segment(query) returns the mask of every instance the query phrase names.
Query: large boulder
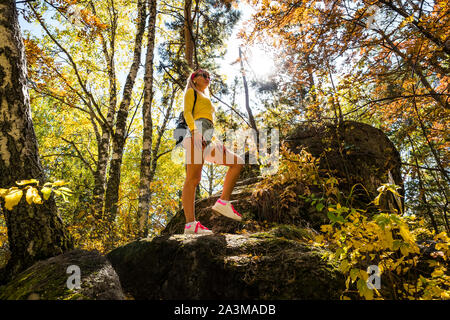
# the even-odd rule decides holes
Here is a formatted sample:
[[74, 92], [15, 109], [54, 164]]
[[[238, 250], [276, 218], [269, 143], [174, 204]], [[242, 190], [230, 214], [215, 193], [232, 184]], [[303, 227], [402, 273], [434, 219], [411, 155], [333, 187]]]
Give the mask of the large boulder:
[[[319, 160], [319, 166], [323, 176], [332, 175], [339, 179], [339, 188], [347, 194], [351, 192], [355, 199], [354, 205], [364, 207], [372, 201], [378, 193], [377, 188], [386, 183], [396, 184], [400, 187], [399, 194], [404, 195], [403, 183], [401, 172], [401, 159], [398, 151], [383, 131], [367, 124], [353, 121], [344, 121], [338, 124], [326, 124], [319, 126], [310, 125], [298, 126], [285, 141], [291, 151], [298, 152], [304, 148], [313, 156]], [[403, 206], [403, 198], [397, 199], [390, 196], [381, 198], [380, 206], [385, 209], [399, 209], [399, 206]]]
[[337, 269], [323, 260], [324, 250], [313, 246], [306, 241], [311, 235], [311, 230], [301, 229], [290, 226], [280, 226], [267, 232], [244, 234], [216, 234], [204, 236], [190, 235], [159, 236], [152, 239], [142, 239], [118, 248], [108, 254], [108, 258], [117, 272], [125, 292], [137, 299], [183, 300], [188, 299], [230, 299], [338, 299], [345, 286], [344, 279]]
[[[36, 263], [24, 271], [15, 276], [12, 280], [0, 288], [0, 300], [23, 300], [28, 299], [35, 300], [39, 299], [46, 300], [121, 300], [125, 298], [117, 275], [111, 265], [105, 257], [96, 252], [80, 250], [74, 250]], [[73, 284], [77, 284], [68, 278], [76, 274], [67, 267], [74, 265], [78, 266], [80, 271], [80, 289], [74, 288], [69, 289], [68, 283]]]
[[[339, 188], [345, 197], [352, 193], [352, 207], [367, 210], [368, 214], [375, 212], [380, 208], [389, 210], [398, 209], [403, 206], [403, 198], [396, 198], [388, 193], [381, 198], [379, 208], [370, 203], [378, 194], [377, 189], [384, 183], [394, 183], [402, 188], [398, 192], [403, 196], [403, 182], [401, 176], [401, 160], [398, 152], [393, 144], [382, 131], [367, 124], [351, 121], [345, 121], [338, 125], [328, 124], [320, 126], [299, 126], [283, 141], [291, 152], [298, 153], [303, 149], [319, 160], [319, 172], [322, 177], [335, 176], [339, 183]], [[238, 182], [231, 196], [232, 205], [243, 215], [243, 222], [234, 222], [227, 218], [215, 214], [211, 209], [220, 194], [196, 201], [195, 206], [196, 219], [216, 233], [236, 233], [243, 229], [255, 231], [255, 222], [269, 222], [291, 224], [303, 227], [310, 227], [319, 230], [320, 226], [329, 221], [325, 210], [316, 210], [316, 206], [299, 198], [281, 213], [274, 214], [274, 208], [279, 202], [279, 193], [283, 190], [273, 190], [261, 198], [255, 197], [253, 191], [258, 188], [258, 183], [262, 178], [248, 173], [258, 174], [253, 165], [246, 165], [245, 179]], [[182, 210], [175, 214], [161, 234], [170, 235], [182, 233], [184, 229], [185, 218]], [[300, 197], [304, 195], [306, 189], [319, 194], [324, 192], [313, 185], [309, 186], [300, 184], [294, 186], [295, 193]]]

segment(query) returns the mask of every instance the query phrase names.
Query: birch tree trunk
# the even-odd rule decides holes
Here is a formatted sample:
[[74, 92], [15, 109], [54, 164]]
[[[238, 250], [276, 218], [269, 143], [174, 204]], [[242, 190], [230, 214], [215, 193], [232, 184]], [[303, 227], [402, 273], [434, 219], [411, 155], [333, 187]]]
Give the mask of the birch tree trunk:
[[133, 60], [125, 85], [122, 100], [117, 114], [115, 131], [113, 137], [112, 151], [113, 150], [105, 196], [105, 213], [109, 222], [114, 222], [117, 213], [119, 196], [119, 188], [121, 176], [121, 167], [126, 139], [126, 131], [129, 108], [131, 101], [131, 97], [140, 63], [142, 47], [142, 41], [145, 29], [146, 19], [146, 5], [145, 0], [138, 0], [138, 18]]
[[150, 13], [148, 32], [148, 38], [146, 58], [145, 63], [144, 86], [143, 119], [143, 149], [141, 155], [140, 177], [139, 196], [138, 210], [139, 230], [139, 235], [146, 238], [148, 230], [148, 215], [150, 207], [150, 202], [151, 194], [150, 185], [153, 175], [151, 172], [152, 156], [153, 134], [152, 108], [153, 90], [153, 64], [155, 40], [155, 33], [157, 1], [155, 0], [148, 0], [148, 5]]
[[[109, 40], [109, 51], [108, 48], [107, 43], [102, 34], [100, 32], [103, 53], [108, 72], [109, 90], [109, 101], [108, 110], [106, 118], [106, 125], [103, 123], [100, 124], [102, 133], [97, 135], [97, 148], [98, 156], [96, 170], [94, 174], [94, 179], [95, 183], [93, 193], [94, 211], [98, 217], [104, 218], [103, 206], [105, 199], [105, 190], [107, 175], [107, 169], [109, 161], [109, 156], [111, 144], [111, 137], [113, 133], [111, 129], [114, 125], [114, 116], [116, 112], [117, 102], [117, 80], [115, 68], [115, 44], [118, 15], [114, 5], [114, 1], [111, 1], [111, 28], [107, 31], [110, 33], [106, 36]], [[93, 12], [97, 15], [94, 3], [91, 0], [90, 4]], [[94, 119], [93, 121], [93, 126], [95, 127]]]
[[[45, 181], [45, 176], [39, 158], [37, 142], [31, 117], [31, 112], [27, 85], [26, 64], [23, 41], [19, 25], [16, 5], [14, 0], [3, 0], [0, 4], [0, 187], [5, 188], [16, 186], [15, 182], [20, 180], [37, 179], [41, 187]], [[18, 205], [11, 211], [4, 209], [11, 257], [6, 266], [0, 273], [0, 283], [8, 281], [12, 276], [30, 266], [36, 261], [60, 254], [72, 248], [72, 242], [58, 214], [53, 195], [41, 204], [28, 204], [23, 195]]]

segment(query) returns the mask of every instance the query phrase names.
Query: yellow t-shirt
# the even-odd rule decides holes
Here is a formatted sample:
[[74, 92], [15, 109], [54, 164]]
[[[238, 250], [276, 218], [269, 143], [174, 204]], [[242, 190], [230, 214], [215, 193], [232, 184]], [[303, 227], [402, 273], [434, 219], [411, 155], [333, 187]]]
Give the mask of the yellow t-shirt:
[[[186, 93], [184, 99], [184, 117], [188, 126], [191, 131], [197, 128], [196, 127], [194, 121], [200, 118], [204, 118], [208, 119], [213, 122], [213, 116], [215, 109], [210, 99], [203, 95], [197, 92], [197, 98], [194, 109], [194, 89], [189, 88]], [[193, 108], [194, 112], [192, 113]]]

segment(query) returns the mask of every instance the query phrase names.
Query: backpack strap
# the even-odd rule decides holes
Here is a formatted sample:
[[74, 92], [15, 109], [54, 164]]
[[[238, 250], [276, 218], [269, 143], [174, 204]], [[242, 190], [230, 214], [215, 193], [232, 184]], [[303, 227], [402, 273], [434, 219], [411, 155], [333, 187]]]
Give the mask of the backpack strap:
[[192, 115], [194, 112], [194, 110], [197, 98], [197, 93], [195, 89], [194, 92], [194, 103], [192, 111]]

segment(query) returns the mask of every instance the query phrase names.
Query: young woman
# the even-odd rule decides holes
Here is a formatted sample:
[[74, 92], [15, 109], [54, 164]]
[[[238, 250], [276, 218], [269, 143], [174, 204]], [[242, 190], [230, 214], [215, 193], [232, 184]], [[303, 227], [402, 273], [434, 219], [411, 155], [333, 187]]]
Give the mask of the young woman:
[[242, 217], [233, 207], [229, 201], [231, 194], [244, 163], [242, 158], [228, 150], [221, 143], [212, 141], [214, 126], [214, 120], [213, 116], [215, 109], [210, 100], [208, 88], [210, 81], [210, 76], [207, 71], [200, 69], [191, 74], [188, 79], [185, 91], [184, 104], [184, 116], [190, 132], [186, 136], [182, 144], [186, 150], [186, 178], [183, 189], [182, 196], [182, 202], [186, 219], [185, 234], [210, 234], [213, 232], [195, 220], [195, 207], [194, 205], [196, 189], [201, 180], [202, 168], [205, 160], [213, 163], [227, 165], [229, 168], [225, 178], [223, 190], [221, 196], [212, 208], [215, 211], [234, 220], [241, 221]]

